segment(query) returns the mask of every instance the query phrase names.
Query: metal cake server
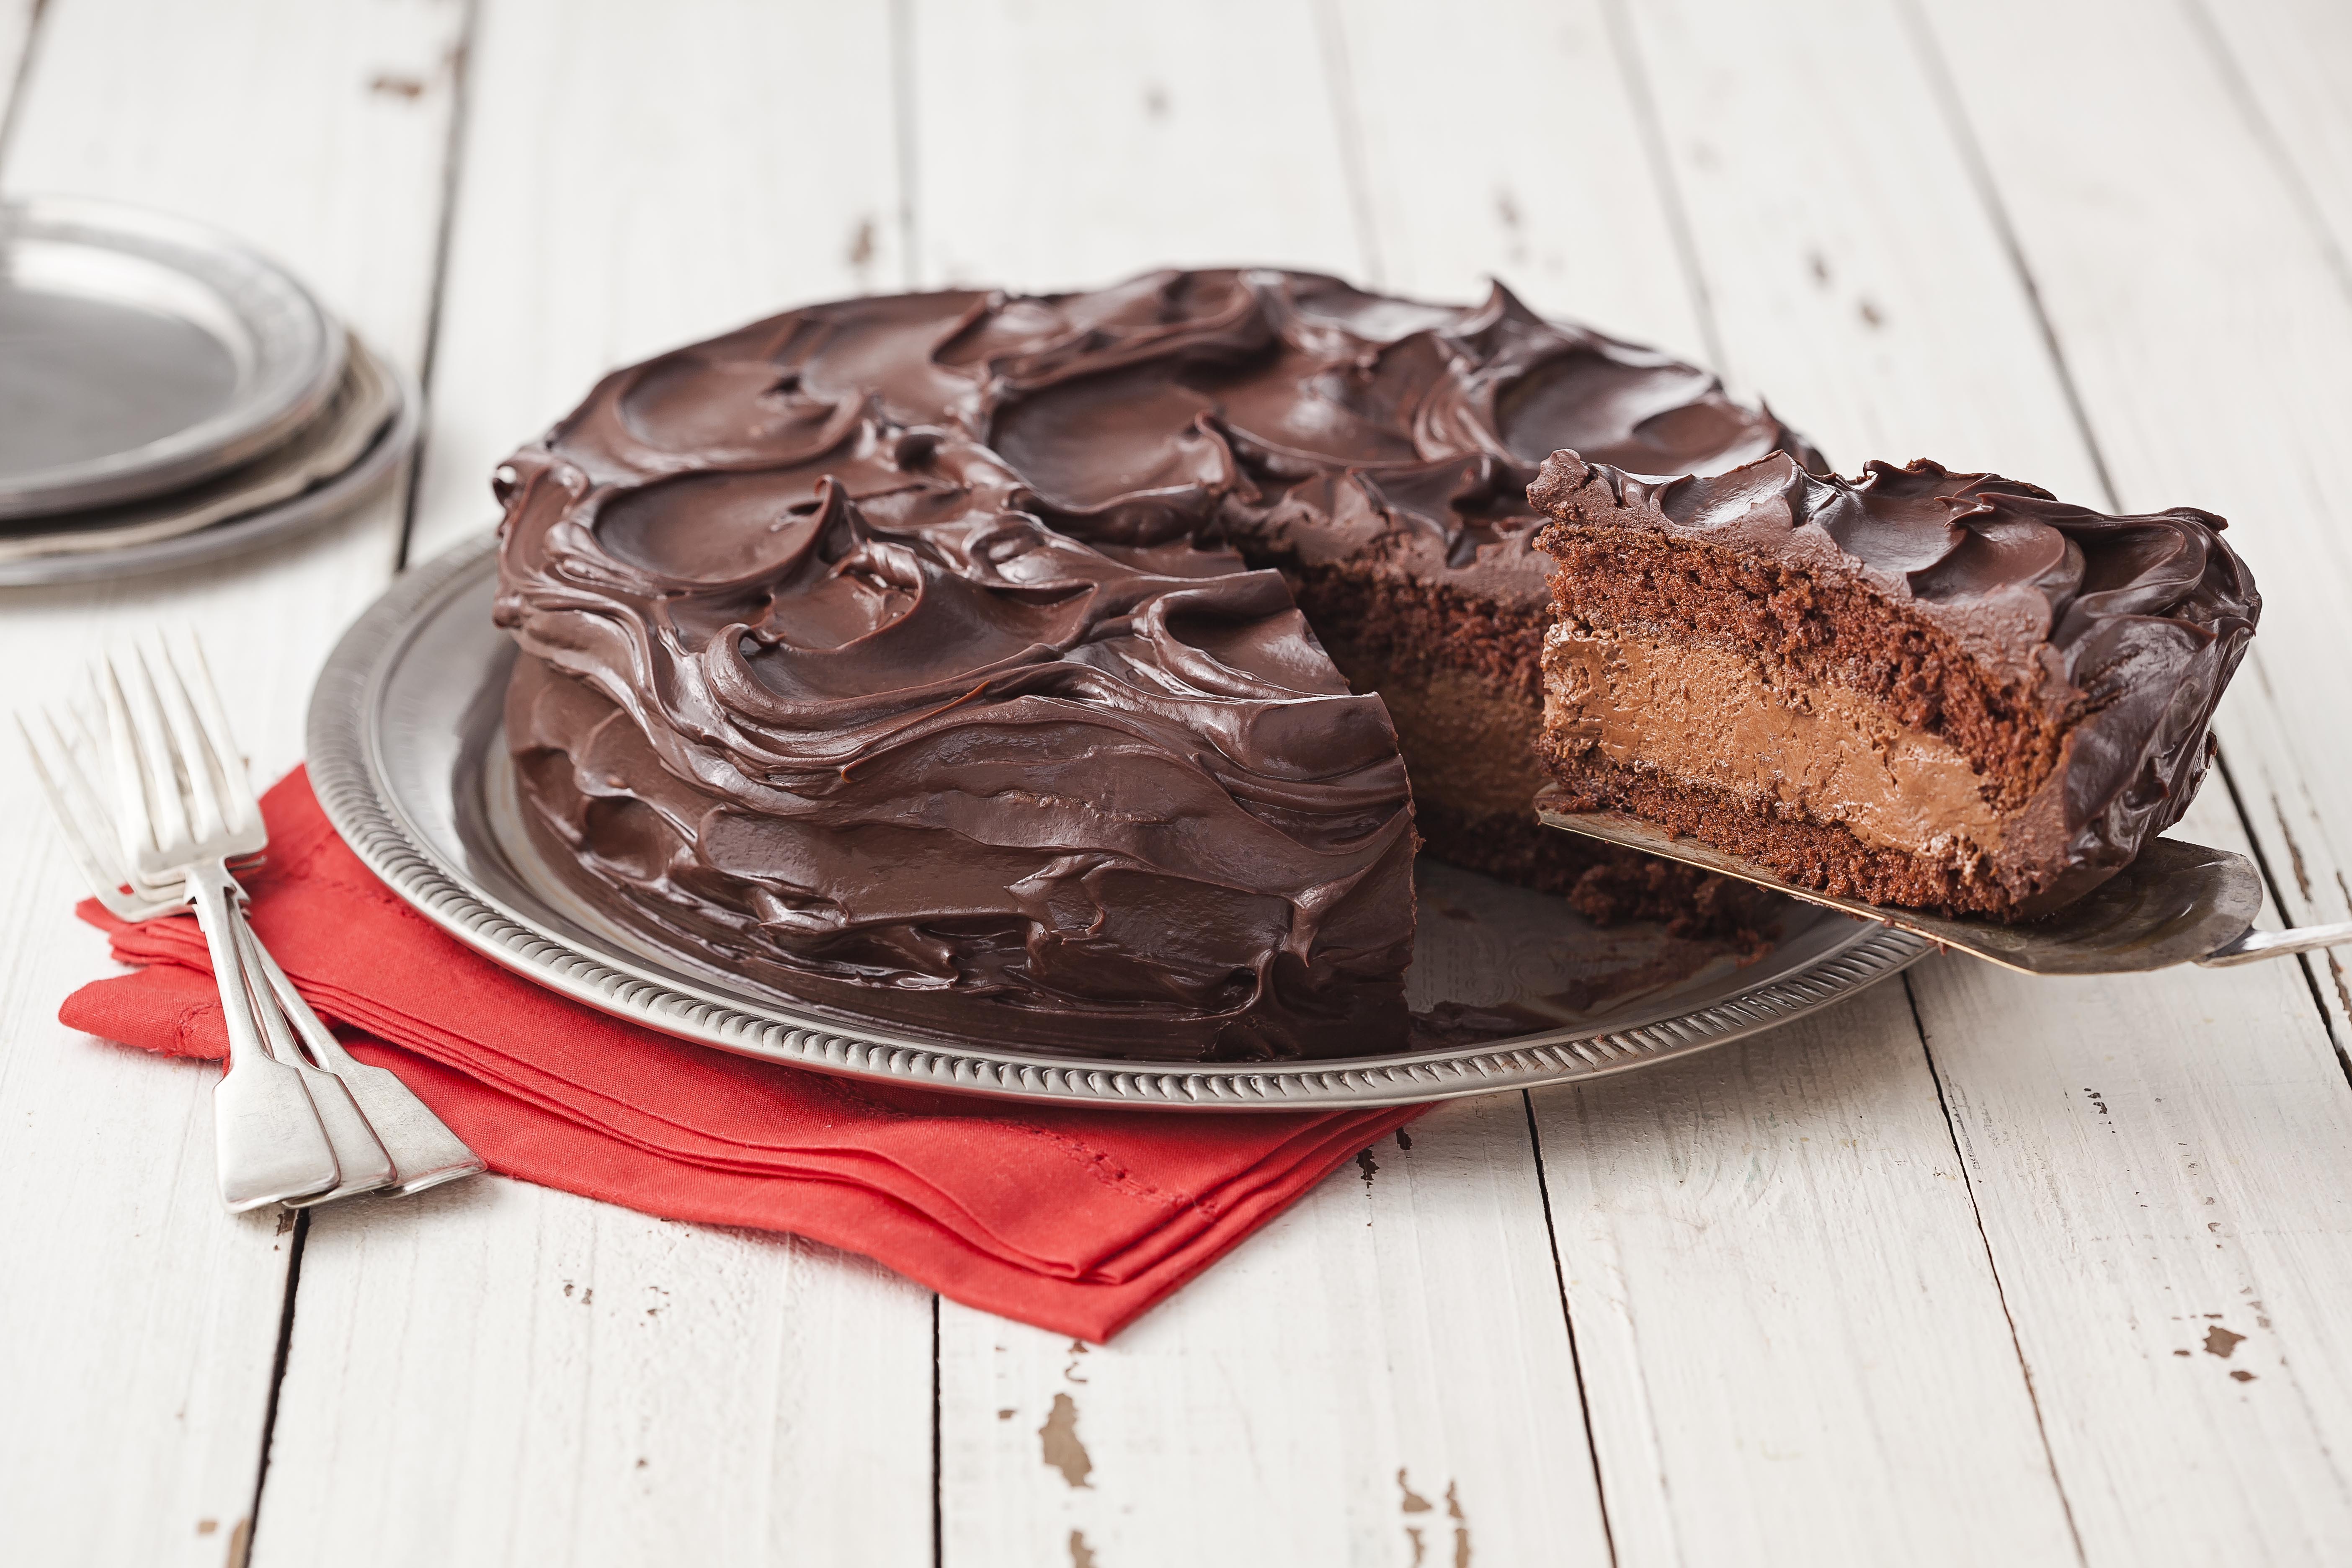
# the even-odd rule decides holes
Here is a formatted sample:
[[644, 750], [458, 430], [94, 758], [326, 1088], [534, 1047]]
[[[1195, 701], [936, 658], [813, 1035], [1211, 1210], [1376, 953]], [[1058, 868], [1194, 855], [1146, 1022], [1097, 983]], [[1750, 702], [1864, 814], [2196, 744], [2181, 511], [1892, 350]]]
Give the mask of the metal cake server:
[[2261, 875], [2250, 858], [2231, 852], [2166, 838], [2150, 841], [2128, 867], [2082, 898], [2039, 920], [2011, 924], [1864, 903], [1791, 885], [1769, 868], [1651, 824], [1617, 814], [1564, 812], [1538, 800], [1538, 816], [1544, 825], [1662, 857], [1760, 886], [1792, 898], [1910, 931], [2007, 968], [2035, 974], [2139, 973], [2187, 963], [2222, 967], [2352, 942], [2352, 921], [2268, 932], [2252, 930], [2264, 897]]

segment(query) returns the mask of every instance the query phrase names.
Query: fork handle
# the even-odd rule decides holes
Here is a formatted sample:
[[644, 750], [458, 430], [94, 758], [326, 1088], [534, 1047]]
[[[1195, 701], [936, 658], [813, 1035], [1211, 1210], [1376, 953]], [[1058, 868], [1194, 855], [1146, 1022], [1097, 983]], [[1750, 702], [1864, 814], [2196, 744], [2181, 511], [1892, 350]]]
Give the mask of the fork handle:
[[2352, 943], [2352, 922], [2287, 929], [2280, 931], [2248, 931], [2231, 942], [2196, 961], [2200, 966], [2225, 967], [2282, 956]]
[[215, 1094], [217, 1179], [224, 1205], [233, 1213], [331, 1190], [341, 1176], [334, 1152], [299, 1071], [269, 1055], [241, 959], [237, 931], [245, 921], [234, 883], [223, 867], [200, 864], [187, 870], [186, 895], [206, 939], [230, 1047], [229, 1059]]
[[282, 1013], [299, 1033], [307, 1054], [320, 1067], [340, 1079], [394, 1163], [391, 1183], [378, 1191], [384, 1196], [409, 1195], [485, 1170], [487, 1164], [388, 1069], [367, 1065], [352, 1057], [303, 998], [274, 958], [257, 940], [253, 947], [254, 967], [269, 986]]

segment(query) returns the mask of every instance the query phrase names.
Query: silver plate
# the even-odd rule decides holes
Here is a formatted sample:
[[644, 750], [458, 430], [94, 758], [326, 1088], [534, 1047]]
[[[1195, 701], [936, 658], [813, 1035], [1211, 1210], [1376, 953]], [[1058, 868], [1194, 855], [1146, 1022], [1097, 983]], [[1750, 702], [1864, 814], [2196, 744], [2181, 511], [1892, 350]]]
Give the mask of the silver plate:
[[[134, 543], [114, 543], [74, 552], [0, 559], [0, 588], [36, 586], [118, 578], [189, 567], [292, 537], [344, 516], [386, 486], [415, 447], [422, 427], [423, 400], [414, 379], [397, 366], [372, 356], [370, 363], [390, 384], [391, 410], [376, 419], [377, 432], [357, 458], [333, 476], [291, 497], [192, 531]], [[93, 531], [103, 530], [111, 520], [146, 518], [163, 509], [157, 502], [84, 514]], [[187, 493], [198, 499], [239, 477], [229, 476]], [[9, 531], [0, 527], [0, 542], [9, 540]]]
[[1373, 1058], [1288, 1063], [1186, 1064], [1077, 1058], [951, 1040], [816, 1008], [656, 946], [600, 921], [541, 865], [517, 824], [499, 721], [512, 645], [488, 621], [496, 573], [493, 540], [458, 547], [400, 579], [343, 637], [315, 686], [307, 728], [310, 780], [331, 820], [362, 859], [402, 898], [463, 942], [552, 991], [645, 1026], [733, 1052], [819, 1070], [1031, 1101], [1217, 1110], [1365, 1107], [1439, 1100], [1621, 1072], [1737, 1039], [1815, 1011], [1897, 972], [1933, 948], [1923, 938], [1790, 900], [1773, 947], [1743, 967], [1725, 955], [1677, 978], [1580, 1012], [1578, 987], [1638, 969], [1665, 939], [1646, 931], [1594, 932], [1559, 901], [1424, 860], [1412, 1005], [1511, 1009], [1536, 1026], [1509, 1037]]
[[342, 370], [344, 338], [310, 292], [277, 265], [211, 228], [142, 210], [75, 199], [42, 198], [0, 208], [0, 520], [58, 513], [162, 494], [252, 459], [317, 415], [335, 389]]

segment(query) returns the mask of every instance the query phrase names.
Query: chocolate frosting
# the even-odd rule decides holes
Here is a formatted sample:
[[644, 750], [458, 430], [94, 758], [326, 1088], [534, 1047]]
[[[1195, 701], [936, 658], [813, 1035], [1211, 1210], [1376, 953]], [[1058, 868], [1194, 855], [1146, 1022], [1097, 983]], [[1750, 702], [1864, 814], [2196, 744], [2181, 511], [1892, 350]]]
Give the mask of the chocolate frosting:
[[[1779, 453], [1719, 475], [1656, 480], [1563, 451], [1547, 461], [1529, 499], [1567, 525], [1637, 526], [1817, 576], [1859, 578], [1908, 616], [1942, 633], [2017, 700], [2069, 732], [2053, 770], [2021, 816], [2051, 862], [2051, 891], [2074, 896], [2120, 867], [2186, 810], [2206, 771], [2210, 717], [2254, 634], [2262, 605], [2248, 567], [2221, 537], [2224, 519], [2190, 507], [2137, 515], [2105, 515], [1999, 475], [1954, 473], [1925, 459], [1899, 468], [1874, 461], [1854, 480], [1813, 473]], [[1579, 500], [1596, 487], [1605, 495], [1604, 516]]]
[[1347, 559], [1531, 605], [1547, 596], [1526, 486], [1547, 454], [1571, 444], [1637, 474], [1665, 475], [1806, 446], [1687, 365], [1529, 312], [1501, 288], [1466, 310], [1391, 300], [1308, 274], [1233, 270], [1158, 273], [1097, 292], [1035, 298], [970, 291], [858, 300], [803, 309], [616, 373], [498, 478], [505, 514], [498, 616], [523, 647], [509, 716], [530, 816], [616, 907], [713, 962], [829, 1003], [1024, 1040], [1179, 1055], [1364, 1054], [1401, 1044], [1412, 919], [1408, 786], [1381, 700], [1349, 693], [1276, 574], [1250, 562]]

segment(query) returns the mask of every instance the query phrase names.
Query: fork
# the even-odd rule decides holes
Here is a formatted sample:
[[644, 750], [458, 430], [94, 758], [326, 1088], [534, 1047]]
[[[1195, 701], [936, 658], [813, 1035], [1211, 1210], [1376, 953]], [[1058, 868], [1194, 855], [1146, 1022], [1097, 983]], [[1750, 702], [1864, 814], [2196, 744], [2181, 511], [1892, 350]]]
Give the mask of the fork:
[[[239, 1002], [250, 1014], [252, 1030], [233, 1055], [219, 1099], [224, 1197], [234, 1210], [268, 1202], [263, 1187], [287, 1187], [278, 1199], [298, 1207], [363, 1191], [415, 1193], [483, 1170], [483, 1163], [388, 1070], [357, 1062], [310, 1009], [244, 921], [241, 892], [225, 868], [258, 855], [267, 835], [199, 645], [192, 640], [184, 671], [163, 647], [156, 662], [168, 679], [158, 680], [144, 656], [100, 666], [98, 681], [113, 740], [122, 823], [111, 822], [53, 715], [42, 714], [57, 763], [53, 769], [20, 714], [18, 727], [72, 856], [95, 895], [121, 919], [141, 921], [196, 904], [218, 975], [238, 975], [236, 986], [221, 986], [234, 1047], [239, 1045]], [[249, 1075], [267, 1089], [281, 1066], [296, 1073], [338, 1166], [336, 1181], [320, 1191], [304, 1192], [250, 1165], [237, 1127], [253, 1125], [253, 1101], [291, 1128], [298, 1143], [309, 1144], [291, 1100], [244, 1087], [238, 1063], [264, 1063]], [[205, 920], [214, 889], [226, 893], [228, 921]], [[89, 750], [101, 751], [85, 723], [77, 725]], [[224, 922], [231, 929], [226, 945], [215, 933]], [[224, 966], [224, 945], [236, 960]]]
[[[239, 938], [241, 890], [226, 868], [229, 857], [257, 853], [263, 845], [258, 826], [223, 820], [215, 763], [197, 746], [174, 742], [143, 657], [133, 661], [136, 710], [114, 660], [102, 658], [96, 676], [112, 743], [118, 803], [113, 826], [133, 893], [179, 887], [179, 903], [193, 906], [207, 943], [229, 1043], [229, 1057], [215, 1095], [216, 1173], [223, 1203], [233, 1213], [333, 1191], [344, 1176], [326, 1125], [299, 1069], [269, 1053], [258, 1000], [246, 979]], [[86, 803], [94, 813], [103, 810], [95, 797]]]
[[[370, 1189], [389, 1196], [408, 1195], [484, 1171], [487, 1164], [388, 1069], [357, 1061], [312, 1010], [240, 914], [242, 966], [263, 1018], [265, 1035], [274, 1054], [301, 1070], [341, 1160], [345, 1182], [321, 1196], [294, 1202], [297, 1207]], [[163, 688], [168, 721], [186, 734], [183, 752], [201, 752], [216, 778], [221, 812], [250, 832], [243, 841], [257, 854], [266, 844], [266, 828], [200, 644], [190, 637], [184, 668], [171, 666], [168, 644], [162, 650], [172, 681]], [[356, 1131], [346, 1140], [340, 1109], [347, 1102], [355, 1108]], [[177, 891], [166, 886], [152, 890], [169, 899]]]
[[[405, 1195], [484, 1170], [485, 1164], [388, 1070], [353, 1059], [310, 1006], [248, 925], [241, 949], [247, 976], [259, 974], [297, 1034], [311, 1064], [340, 1078], [394, 1164], [392, 1181], [377, 1191], [387, 1196]], [[140, 897], [126, 889], [131, 880], [109, 851], [115, 836], [111, 825], [100, 817], [97, 833], [81, 817], [92, 815], [85, 804], [95, 798], [75, 759], [74, 748], [50, 715], [43, 714], [52, 756], [47, 757], [20, 715], [17, 723], [36, 773], [63, 831], [67, 848], [94, 895], [116, 918], [133, 923], [177, 913], [187, 906], [180, 896]], [[264, 1037], [282, 1060], [287, 1055], [265, 1020]], [[289, 1206], [310, 1206], [336, 1194], [287, 1200]]]
[[[342, 1166], [340, 1183], [324, 1193], [285, 1199], [296, 1207], [372, 1188], [391, 1196], [411, 1194], [482, 1171], [486, 1164], [388, 1070], [351, 1058], [247, 926], [236, 944], [265, 1047], [302, 1074]], [[125, 815], [142, 820], [150, 795], [170, 796], [149, 761], [168, 755], [177, 762], [172, 783], [186, 786], [182, 804], [194, 818], [207, 786], [216, 819], [236, 827], [228, 862], [233, 867], [266, 842], [260, 816], [202, 650], [191, 637], [185, 672], [173, 665], [167, 646], [158, 660], [172, 680], [158, 684], [141, 659], [127, 700], [119, 671], [105, 668], [99, 681], [115, 735]], [[141, 873], [142, 844], [136, 835], [117, 834], [54, 716], [42, 714], [58, 764], [52, 769], [20, 715], [18, 727], [76, 863], [95, 894], [118, 918], [135, 921], [177, 911], [194, 897], [181, 879]], [[77, 722], [83, 742], [93, 753], [101, 750], [85, 724]], [[128, 850], [129, 870], [110, 846]]]

